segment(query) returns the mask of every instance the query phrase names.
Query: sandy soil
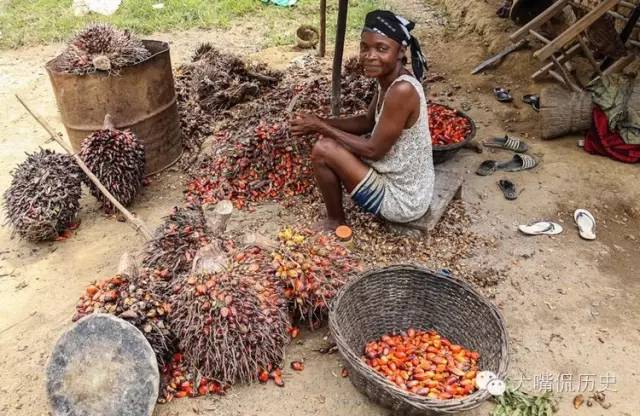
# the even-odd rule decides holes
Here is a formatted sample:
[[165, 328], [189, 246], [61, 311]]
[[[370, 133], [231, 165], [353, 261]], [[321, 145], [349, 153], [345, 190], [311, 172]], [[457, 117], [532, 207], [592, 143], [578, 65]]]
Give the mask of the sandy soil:
[[[537, 114], [517, 100], [511, 105], [495, 103], [489, 90], [497, 84], [511, 88], [516, 97], [539, 90], [542, 85], [528, 82], [534, 64], [527, 51], [514, 54], [499, 68], [477, 76], [469, 76], [470, 69], [485, 58], [509, 25], [492, 17], [498, 1], [472, 2], [449, 0], [434, 6], [415, 1], [398, 2], [398, 9], [419, 22], [418, 33], [431, 64], [431, 72], [444, 74], [444, 79], [430, 85], [432, 99], [464, 109], [477, 121], [479, 140], [508, 132], [526, 138], [541, 165], [531, 172], [478, 177], [473, 172], [482, 159], [504, 160], [512, 156], [500, 150], [479, 155], [465, 149], [451, 163], [466, 166], [465, 202], [474, 216], [474, 230], [496, 240], [498, 246], [464, 261], [479, 271], [489, 266], [506, 271], [493, 299], [504, 314], [511, 341], [511, 378], [528, 378], [524, 386], [533, 391], [568, 373], [573, 380], [560, 396], [560, 415], [636, 415], [639, 404], [635, 390], [640, 380], [640, 312], [638, 272], [640, 249], [640, 185], [636, 179], [637, 168], [586, 154], [576, 147], [577, 136], [544, 143], [538, 139]], [[9, 229], [0, 229], [0, 383], [0, 415], [48, 415], [44, 386], [44, 368], [53, 344], [70, 323], [76, 300], [90, 281], [114, 273], [121, 253], [139, 248], [142, 241], [127, 224], [103, 216], [90, 195], [82, 200], [81, 226], [73, 237], [65, 242], [34, 245], [10, 238]], [[306, 359], [306, 369], [300, 374], [285, 370], [286, 389], [264, 386], [236, 387], [228, 397], [176, 401], [156, 408], [157, 416], [202, 414], [233, 415], [383, 415], [389, 412], [374, 405], [339, 375], [341, 366], [339, 356], [325, 356], [313, 351], [322, 344], [325, 331], [319, 330], [289, 348], [288, 359]], [[24, 153], [46, 145], [47, 136], [12, 97], [17, 91], [60, 130], [61, 126], [43, 64], [60, 49], [60, 44], [0, 53], [0, 100], [4, 103], [0, 113], [0, 160], [4, 168], [0, 174], [0, 191], [4, 191], [10, 182], [9, 169], [23, 159]], [[301, 54], [286, 48], [258, 52], [254, 46], [261, 33], [248, 25], [230, 32], [196, 31], [178, 34], [160, 34], [155, 38], [171, 40], [174, 63], [185, 60], [197, 42], [208, 39], [227, 49], [282, 65]], [[133, 210], [153, 228], [173, 206], [181, 203], [181, 173], [174, 169], [155, 177]], [[616, 379], [607, 395], [613, 406], [607, 411], [597, 406], [573, 410], [571, 400], [580, 387], [579, 378], [594, 380], [598, 388], [608, 374]], [[266, 206], [252, 214], [236, 214], [230, 227], [274, 230], [288, 215], [278, 206]], [[565, 225], [565, 233], [555, 237], [527, 238], [517, 233], [516, 225], [536, 219], [553, 219]], [[582, 241], [573, 226], [572, 211], [581, 207], [590, 209], [599, 221], [598, 241]], [[521, 193], [516, 202], [505, 201], [495, 183], [505, 176], [514, 181]], [[486, 415], [491, 406], [487, 404], [469, 415]]]

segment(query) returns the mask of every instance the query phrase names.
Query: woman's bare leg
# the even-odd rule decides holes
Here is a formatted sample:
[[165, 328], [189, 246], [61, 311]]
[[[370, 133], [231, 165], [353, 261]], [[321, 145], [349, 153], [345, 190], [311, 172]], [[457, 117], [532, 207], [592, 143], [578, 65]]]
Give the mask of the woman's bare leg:
[[334, 229], [339, 225], [346, 224], [342, 198], [342, 184], [346, 188], [347, 192], [351, 192], [368, 172], [369, 167], [344, 147], [332, 139], [322, 138], [313, 147], [311, 157], [317, 184], [322, 194], [327, 211], [327, 218], [322, 226], [325, 230]]

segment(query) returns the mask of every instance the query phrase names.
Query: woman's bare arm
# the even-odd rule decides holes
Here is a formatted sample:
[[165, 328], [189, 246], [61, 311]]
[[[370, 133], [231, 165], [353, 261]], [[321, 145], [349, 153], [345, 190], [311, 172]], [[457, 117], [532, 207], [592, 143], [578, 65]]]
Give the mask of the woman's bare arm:
[[351, 117], [335, 118], [323, 118], [321, 119], [330, 126], [348, 133], [356, 135], [362, 135], [370, 133], [373, 129], [375, 125], [375, 111], [378, 93], [376, 92], [369, 106], [367, 113]]
[[314, 132], [319, 133], [335, 140], [344, 146], [355, 155], [372, 160], [379, 160], [389, 151], [399, 138], [409, 119], [419, 107], [419, 96], [411, 84], [401, 82], [392, 87], [387, 94], [383, 111], [378, 122], [369, 139], [344, 131], [314, 116], [307, 114], [292, 122], [291, 128], [292, 134], [300, 136]]

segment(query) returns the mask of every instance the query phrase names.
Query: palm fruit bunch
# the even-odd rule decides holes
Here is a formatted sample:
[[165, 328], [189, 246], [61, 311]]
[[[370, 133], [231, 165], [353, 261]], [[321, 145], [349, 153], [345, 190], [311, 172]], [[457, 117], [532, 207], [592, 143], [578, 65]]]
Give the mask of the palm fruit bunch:
[[27, 155], [27, 159], [20, 164], [11, 172], [12, 178], [11, 184], [4, 194], [4, 205], [7, 222], [13, 229], [13, 234], [17, 234], [24, 239], [34, 242], [50, 240], [57, 238], [68, 228], [73, 225], [80, 207], [81, 187], [81, 171], [71, 156], [54, 152], [46, 149], [42, 149], [38, 152]]
[[[145, 170], [145, 155], [144, 146], [130, 130], [123, 131], [112, 128], [105, 128], [91, 134], [83, 140], [79, 156], [91, 171], [105, 187], [121, 204], [126, 206], [132, 203], [142, 186]], [[101, 204], [104, 211], [108, 213], [114, 213], [116, 208], [85, 175], [84, 181], [89, 187], [91, 193]]]
[[343, 67], [341, 83], [342, 92], [341, 103], [344, 112], [348, 114], [356, 113], [364, 110], [372, 100], [376, 90], [376, 82], [374, 79], [365, 77], [363, 67], [357, 56], [351, 56], [345, 63]]
[[252, 100], [271, 88], [281, 78], [281, 74], [270, 70], [264, 65], [259, 64], [255, 65], [246, 63], [238, 56], [221, 52], [210, 44], [206, 43], [198, 46], [192, 58], [192, 62], [179, 68], [177, 80], [177, 85], [184, 83], [189, 94], [195, 97], [200, 107], [210, 114], [217, 114], [238, 104]]
[[356, 273], [361, 271], [361, 264], [335, 237], [324, 234], [318, 234], [305, 229], [298, 230], [288, 227], [279, 232], [278, 237], [281, 246], [272, 253], [272, 264], [276, 278], [280, 279], [284, 287], [285, 298], [290, 302], [291, 311], [297, 319], [308, 322], [310, 329], [314, 329], [321, 325], [328, 313], [328, 304], [342, 286]]
[[251, 247], [233, 254], [225, 271], [213, 273], [202, 273], [185, 277], [181, 286], [175, 286], [171, 301], [170, 325], [178, 340], [178, 345], [187, 363], [205, 377], [217, 380], [224, 384], [257, 381], [261, 370], [282, 364], [284, 356], [284, 350], [290, 339], [288, 332], [291, 325], [287, 312], [287, 304], [271, 277], [268, 255], [257, 247]]
[[170, 305], [154, 294], [149, 289], [149, 281], [147, 276], [143, 275], [133, 279], [126, 275], [116, 275], [100, 281], [91, 283], [80, 298], [76, 305], [76, 312], [72, 318], [74, 322], [92, 313], [108, 313], [128, 321], [138, 328], [148, 340], [161, 366], [169, 362], [174, 351], [175, 339], [170, 331], [167, 321]]
[[[172, 281], [183, 276], [191, 271], [193, 260], [198, 250], [210, 242], [209, 232], [202, 207], [198, 205], [188, 205], [180, 208], [175, 206], [170, 215], [164, 218], [164, 222], [155, 231], [154, 238], [147, 243], [144, 250], [144, 257], [142, 261], [143, 268], [147, 269], [151, 278], [157, 281], [156, 285], [163, 296], [169, 293], [165, 290], [170, 288]], [[163, 291], [162, 282], [166, 283]]]
[[149, 58], [151, 54], [140, 39], [127, 30], [121, 30], [107, 24], [90, 24], [79, 32], [70, 40], [66, 48], [56, 60], [56, 69], [63, 72], [78, 74], [84, 74], [91, 73], [97, 70], [108, 71], [117, 73], [121, 68], [133, 65]]

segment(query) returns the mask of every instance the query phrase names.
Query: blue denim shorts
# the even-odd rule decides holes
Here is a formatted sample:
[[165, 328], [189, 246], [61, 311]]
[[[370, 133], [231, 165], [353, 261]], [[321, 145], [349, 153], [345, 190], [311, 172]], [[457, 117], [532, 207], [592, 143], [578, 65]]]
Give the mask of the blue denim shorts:
[[351, 197], [357, 205], [358, 205], [364, 210], [375, 215], [379, 216], [385, 192], [385, 189], [383, 181], [381, 177], [374, 169], [370, 168], [368, 172], [359, 184], [355, 187], [351, 193]]

